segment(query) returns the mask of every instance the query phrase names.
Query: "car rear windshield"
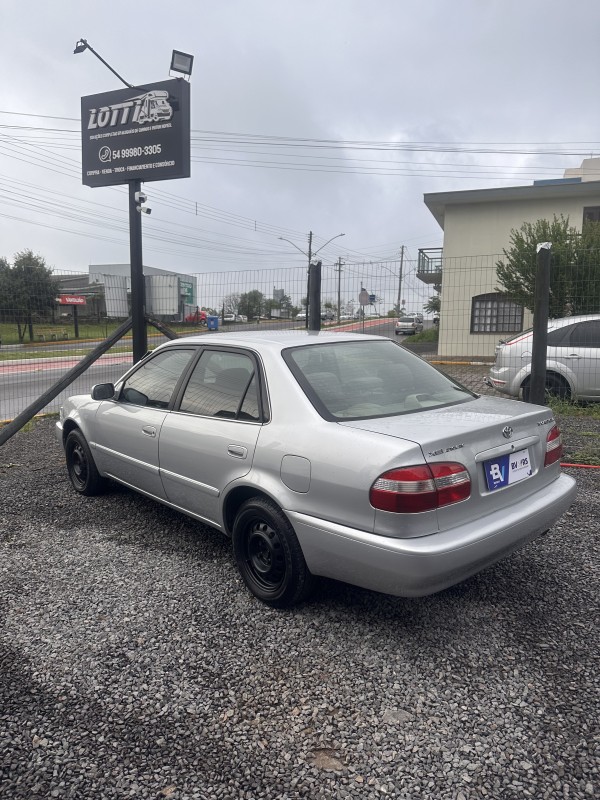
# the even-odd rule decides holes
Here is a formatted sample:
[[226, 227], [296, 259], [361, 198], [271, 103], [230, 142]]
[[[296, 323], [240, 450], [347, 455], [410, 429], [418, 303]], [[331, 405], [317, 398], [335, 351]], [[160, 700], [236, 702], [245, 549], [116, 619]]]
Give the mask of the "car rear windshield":
[[381, 338], [381, 341], [345, 342], [309, 345], [285, 350], [283, 354], [285, 360], [310, 400], [323, 417], [336, 420], [365, 419], [403, 414], [470, 401], [475, 395], [393, 341]]
[[400, 317], [398, 322], [405, 323], [413, 323], [417, 320], [416, 319], [415, 317]]

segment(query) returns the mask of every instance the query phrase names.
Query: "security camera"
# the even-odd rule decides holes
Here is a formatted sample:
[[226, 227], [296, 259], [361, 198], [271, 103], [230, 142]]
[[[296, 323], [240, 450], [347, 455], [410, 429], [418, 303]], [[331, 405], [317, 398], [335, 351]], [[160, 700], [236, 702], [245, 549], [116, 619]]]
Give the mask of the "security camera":
[[143, 206], [136, 206], [137, 211], [141, 213], [148, 214], [148, 215], [152, 213], [152, 212], [151, 208]]
[[147, 197], [144, 193], [140, 191], [141, 192], [135, 192], [135, 201], [139, 203], [144, 203], [147, 201]]

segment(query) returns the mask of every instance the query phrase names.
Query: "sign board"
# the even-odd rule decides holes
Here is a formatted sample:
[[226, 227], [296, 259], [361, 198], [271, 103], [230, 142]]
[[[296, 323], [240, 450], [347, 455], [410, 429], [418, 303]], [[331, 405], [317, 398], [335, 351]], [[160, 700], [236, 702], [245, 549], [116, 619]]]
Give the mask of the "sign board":
[[362, 289], [359, 295], [359, 303], [364, 306], [370, 304], [370, 296], [367, 290], [363, 289]]
[[181, 296], [185, 298], [184, 300], [185, 304], [194, 305], [195, 300], [194, 295], [194, 283], [186, 281], [179, 279], [180, 288], [180, 292]]
[[83, 97], [81, 101], [82, 141], [82, 181], [85, 186], [96, 187], [122, 184], [132, 180], [151, 181], [190, 177], [190, 84], [183, 79], [177, 78], [156, 83]]
[[86, 306], [86, 297], [82, 295], [70, 295], [62, 294], [57, 298], [57, 302], [61, 305], [77, 305]]
[[369, 297], [369, 304], [374, 304], [376, 301], [376, 295], [372, 294], [370, 294]]

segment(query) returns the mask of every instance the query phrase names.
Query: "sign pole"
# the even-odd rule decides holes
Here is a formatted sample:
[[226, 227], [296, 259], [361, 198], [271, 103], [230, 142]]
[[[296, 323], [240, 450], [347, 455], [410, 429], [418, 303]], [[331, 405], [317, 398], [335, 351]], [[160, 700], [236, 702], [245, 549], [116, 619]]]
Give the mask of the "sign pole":
[[131, 299], [132, 332], [133, 340], [133, 362], [137, 363], [147, 352], [147, 333], [145, 315], [145, 290], [143, 270], [141, 213], [137, 209], [136, 193], [140, 192], [142, 183], [138, 180], [131, 180], [129, 184], [129, 216], [130, 238]]

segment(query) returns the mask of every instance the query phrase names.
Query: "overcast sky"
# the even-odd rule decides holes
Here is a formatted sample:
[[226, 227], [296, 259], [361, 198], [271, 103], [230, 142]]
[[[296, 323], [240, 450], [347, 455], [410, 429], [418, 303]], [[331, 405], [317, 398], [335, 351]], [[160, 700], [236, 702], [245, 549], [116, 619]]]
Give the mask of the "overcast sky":
[[153, 215], [144, 217], [144, 263], [183, 272], [205, 272], [296, 264], [304, 258], [282, 235], [306, 251], [308, 231], [315, 231], [315, 249], [337, 234], [345, 234], [322, 251], [326, 259], [372, 260], [397, 258], [403, 244], [412, 259], [420, 247], [441, 246], [443, 234], [423, 203], [423, 193], [526, 184], [537, 178], [560, 177], [566, 167], [578, 166], [584, 156], [600, 152], [600, 109], [596, 88], [599, 63], [600, 3], [596, 0], [412, 0], [198, 0], [90, 3], [79, 0], [0, 0], [0, 254], [10, 259], [18, 251], [29, 247], [59, 270], [87, 270], [87, 265], [129, 261], [127, 188], [89, 188], [81, 185], [80, 97], [123, 87], [91, 52], [72, 54], [76, 41], [83, 36], [130, 84], [167, 80], [172, 48], [195, 55], [192, 79], [192, 178], [144, 184]]

